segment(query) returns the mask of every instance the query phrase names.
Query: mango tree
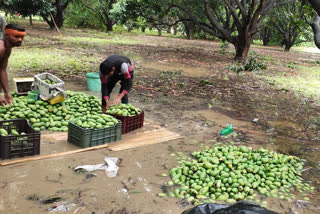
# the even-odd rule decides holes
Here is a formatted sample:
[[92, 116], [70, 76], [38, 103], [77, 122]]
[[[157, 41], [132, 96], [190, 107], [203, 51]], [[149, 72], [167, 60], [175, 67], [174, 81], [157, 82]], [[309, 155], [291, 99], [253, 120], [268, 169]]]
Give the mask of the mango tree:
[[269, 16], [269, 20], [271, 24], [282, 37], [281, 45], [283, 45], [285, 51], [289, 51], [292, 46], [304, 42], [311, 41], [310, 35], [312, 34], [309, 29], [309, 25], [304, 21], [309, 18], [308, 15], [312, 9], [306, 5], [302, 5], [301, 2], [295, 2], [295, 3], [284, 5], [273, 10], [272, 11]]
[[151, 26], [156, 28], [158, 31], [158, 36], [161, 36], [163, 27], [167, 27], [167, 28], [174, 25], [178, 22], [175, 14], [176, 10], [168, 10], [169, 5], [170, 1], [145, 0], [144, 1], [130, 0], [119, 0], [123, 6], [123, 13], [116, 13], [116, 16], [120, 19], [122, 24], [124, 24], [131, 20], [143, 20]]
[[[245, 0], [203, 0], [199, 1], [187, 0], [183, 1], [177, 0], [172, 0], [173, 6], [183, 11], [186, 17], [188, 17], [204, 31], [223, 40], [233, 44], [236, 50], [235, 60], [243, 60], [247, 58], [251, 42], [257, 33], [259, 28], [262, 24], [264, 19], [271, 10], [282, 5], [288, 4], [297, 1], [295, 0], [259, 0], [261, 1], [253, 0], [249, 1]], [[203, 12], [199, 13], [199, 9]], [[196, 11], [195, 8], [199, 8]]]
[[111, 13], [110, 13], [113, 8], [113, 6], [116, 2], [117, 4], [117, 0], [81, 0], [81, 1], [83, 5], [94, 13], [96, 14], [106, 27], [106, 32], [112, 32], [113, 30], [113, 26], [116, 22], [116, 20], [111, 17]]
[[30, 24], [32, 25], [32, 17], [33, 15], [37, 15], [41, 16], [43, 14], [49, 14], [49, 13], [54, 11], [52, 7], [51, 3], [45, 0], [40, 0], [36, 1], [28, 0], [21, 1], [17, 0], [5, 0], [7, 1], [3, 1], [0, 3], [1, 9], [2, 9], [9, 13], [13, 14], [18, 13], [23, 17], [29, 17]]

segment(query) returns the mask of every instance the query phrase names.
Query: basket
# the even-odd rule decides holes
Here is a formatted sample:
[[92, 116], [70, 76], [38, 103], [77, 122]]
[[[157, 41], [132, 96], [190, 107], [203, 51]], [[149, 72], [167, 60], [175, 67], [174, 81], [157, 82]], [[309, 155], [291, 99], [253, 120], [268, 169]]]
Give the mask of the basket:
[[108, 114], [116, 118], [122, 122], [122, 134], [124, 134], [134, 130], [142, 127], [144, 122], [144, 111], [141, 111], [141, 113], [137, 115], [133, 116], [122, 116], [110, 114]]
[[95, 146], [100, 145], [107, 143], [116, 141], [121, 139], [122, 131], [121, 133], [122, 125], [121, 121], [119, 121], [116, 125], [109, 127], [98, 129], [85, 129], [71, 122], [68, 123], [68, 142], [81, 147], [83, 148]]
[[27, 134], [23, 135], [5, 136], [0, 135], [0, 154], [2, 159], [8, 159], [16, 157], [31, 156], [40, 154], [40, 132], [35, 131], [29, 124], [28, 120], [24, 119], [15, 119], [13, 120], [6, 120], [0, 121], [0, 128], [5, 128], [10, 134], [12, 129], [16, 129], [19, 133], [23, 132]]
[[[39, 91], [40, 98], [43, 100], [53, 99], [52, 95], [53, 94], [60, 90], [64, 91], [64, 82], [60, 79], [54, 75], [46, 72], [46, 73], [39, 74], [34, 76], [34, 80], [33, 89], [37, 91]], [[55, 82], [57, 83], [52, 85], [43, 81], [46, 79], [48, 79]]]

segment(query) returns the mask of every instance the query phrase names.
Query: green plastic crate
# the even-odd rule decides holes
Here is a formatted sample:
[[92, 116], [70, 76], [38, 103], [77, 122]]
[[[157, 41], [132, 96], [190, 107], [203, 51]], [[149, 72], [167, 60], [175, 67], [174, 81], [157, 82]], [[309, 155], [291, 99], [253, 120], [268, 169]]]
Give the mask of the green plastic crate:
[[121, 140], [122, 132], [122, 123], [119, 119], [116, 125], [110, 127], [98, 129], [85, 129], [71, 122], [68, 123], [68, 142], [81, 147], [83, 148], [95, 146], [100, 145], [107, 143], [116, 141]]

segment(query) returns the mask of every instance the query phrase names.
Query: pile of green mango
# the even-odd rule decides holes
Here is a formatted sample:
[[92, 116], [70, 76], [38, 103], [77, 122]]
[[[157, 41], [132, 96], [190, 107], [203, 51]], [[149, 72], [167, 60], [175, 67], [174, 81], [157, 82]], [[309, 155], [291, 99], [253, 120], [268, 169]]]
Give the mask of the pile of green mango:
[[257, 192], [266, 196], [276, 197], [289, 200], [295, 196], [292, 192], [304, 192], [305, 200], [307, 200], [307, 194], [314, 191], [314, 187], [303, 181], [300, 170], [303, 169], [304, 161], [296, 156], [290, 156], [274, 152], [261, 148], [253, 151], [252, 147], [228, 145], [222, 145], [191, 153], [194, 159], [183, 157], [180, 165], [170, 170], [171, 180], [167, 183], [171, 185], [175, 184], [175, 189], [167, 194], [171, 197], [186, 198], [186, 200], [198, 205], [201, 201], [214, 203], [215, 200], [224, 201], [228, 203], [233, 203], [241, 199], [253, 200]]
[[44, 79], [46, 80], [42, 80], [48, 84], [52, 85], [56, 84], [56, 82], [52, 80], [48, 79]]
[[68, 99], [61, 103], [52, 105], [45, 101], [29, 99], [27, 96], [18, 96], [14, 97], [13, 105], [7, 106], [0, 106], [0, 120], [7, 120], [11, 119], [24, 118], [28, 119], [33, 128], [38, 131], [47, 129], [53, 131], [68, 131], [68, 122], [73, 120], [77, 125], [81, 123], [81, 127], [86, 128], [95, 128], [106, 127], [115, 125], [118, 121], [106, 115], [103, 115], [101, 109], [101, 100], [96, 97], [79, 92], [66, 91]]
[[141, 109], [137, 108], [130, 104], [126, 104], [120, 103], [121, 104], [113, 105], [108, 109], [106, 113], [113, 115], [124, 116], [133, 116], [137, 115], [141, 113]]
[[113, 117], [109, 115], [103, 114], [99, 115], [87, 115], [77, 118], [72, 119], [71, 121], [75, 124], [83, 128], [94, 129], [104, 128], [116, 125], [118, 122], [118, 120]]

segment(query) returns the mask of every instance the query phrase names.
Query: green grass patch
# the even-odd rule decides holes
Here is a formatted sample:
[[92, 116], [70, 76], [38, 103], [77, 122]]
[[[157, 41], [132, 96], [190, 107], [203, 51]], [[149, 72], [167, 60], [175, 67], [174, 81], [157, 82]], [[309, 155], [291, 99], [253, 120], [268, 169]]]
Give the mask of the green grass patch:
[[26, 49], [15, 49], [9, 59], [9, 66], [15, 70], [30, 70], [34, 72], [41, 72], [53, 70], [58, 71], [63, 73], [74, 74], [81, 72], [93, 72], [98, 70], [98, 66], [101, 60], [95, 56], [87, 55], [87, 52], [76, 51], [72, 50], [61, 50], [54, 48], [28, 48]]
[[291, 76], [286, 75], [282, 73], [282, 74], [277, 75], [273, 74], [272, 76], [263, 76], [269, 84], [274, 85], [278, 88], [286, 90], [290, 90], [300, 94], [306, 97], [309, 97], [313, 99], [318, 100], [319, 103], [320, 101], [320, 95], [319, 91], [320, 85], [320, 71], [319, 67], [306, 67], [300, 66], [296, 68], [296, 74]]

